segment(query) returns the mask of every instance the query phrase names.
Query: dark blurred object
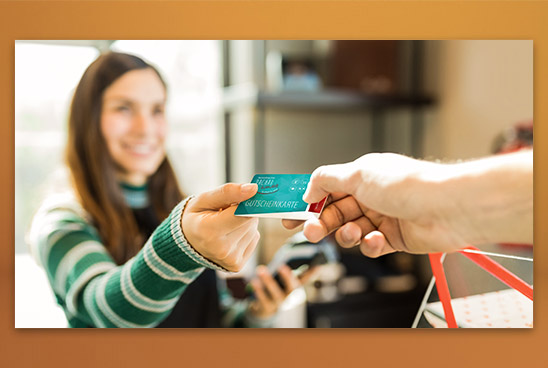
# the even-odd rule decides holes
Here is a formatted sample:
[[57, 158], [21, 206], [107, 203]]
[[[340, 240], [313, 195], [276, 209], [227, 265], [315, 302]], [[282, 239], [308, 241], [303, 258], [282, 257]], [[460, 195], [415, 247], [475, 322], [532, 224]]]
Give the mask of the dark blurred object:
[[[319, 279], [307, 288], [308, 306], [307, 311], [308, 327], [323, 328], [345, 328], [354, 327], [361, 328], [410, 327], [416, 314], [427, 286], [420, 281], [419, 275], [420, 271], [419, 256], [405, 254], [403, 258], [397, 253], [373, 259], [363, 256], [357, 248], [349, 249], [339, 249], [340, 255], [340, 270], [333, 268], [329, 270], [331, 275], [337, 275], [337, 279], [327, 280], [320, 275]], [[317, 288], [317, 292], [311, 293], [310, 288]]]
[[358, 90], [371, 95], [385, 95], [399, 93], [398, 89], [400, 80], [399, 72], [399, 52], [398, 41], [345, 41], [334, 41], [333, 54], [330, 62], [329, 85], [331, 87], [344, 88]]
[[295, 270], [304, 265], [307, 265], [311, 267], [328, 263], [334, 263], [338, 262], [339, 256], [336, 249], [336, 244], [333, 243], [330, 238], [326, 238], [317, 243], [312, 243], [306, 239], [302, 231], [292, 236], [276, 253], [268, 266], [269, 271], [274, 274], [280, 266], [287, 264], [291, 269]]
[[282, 61], [283, 89], [287, 91], [318, 91], [322, 85], [316, 69], [315, 63], [310, 59], [292, 59], [284, 58]]
[[278, 51], [270, 51], [266, 58], [266, 83], [267, 89], [271, 92], [291, 91], [294, 92], [318, 92], [322, 87], [322, 80], [318, 72], [318, 60], [308, 55], [285, 55]]
[[533, 120], [529, 121], [521, 122], [499, 134], [495, 139], [492, 150], [495, 154], [514, 152], [526, 148], [533, 148]]

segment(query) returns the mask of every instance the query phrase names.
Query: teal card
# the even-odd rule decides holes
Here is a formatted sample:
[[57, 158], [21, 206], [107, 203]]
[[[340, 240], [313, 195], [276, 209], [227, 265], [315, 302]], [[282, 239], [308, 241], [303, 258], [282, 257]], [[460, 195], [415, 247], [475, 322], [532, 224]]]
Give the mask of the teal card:
[[235, 216], [260, 217], [279, 218], [305, 220], [314, 217], [319, 217], [325, 203], [325, 199], [318, 203], [310, 204], [303, 201], [302, 197], [306, 190], [310, 178], [310, 174], [259, 174], [254, 176], [251, 182], [258, 184], [258, 190], [255, 196], [245, 201], [241, 202], [235, 212]]

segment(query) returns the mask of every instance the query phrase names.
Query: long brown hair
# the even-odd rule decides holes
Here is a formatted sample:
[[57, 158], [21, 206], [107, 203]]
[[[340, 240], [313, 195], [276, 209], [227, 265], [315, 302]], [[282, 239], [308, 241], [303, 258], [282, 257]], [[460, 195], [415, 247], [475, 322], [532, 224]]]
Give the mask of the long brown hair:
[[[155, 71], [165, 87], [165, 83], [158, 71], [143, 60], [133, 55], [113, 52], [109, 52], [99, 56], [85, 71], [75, 91], [70, 108], [66, 157], [71, 176], [72, 184], [83, 207], [91, 216], [104, 244], [118, 264], [122, 264], [138, 252], [145, 240], [138, 227], [135, 219], [123, 196], [120, 186], [116, 178], [116, 166], [108, 151], [100, 126], [103, 93], [112, 83], [128, 71], [149, 68]], [[165, 219], [171, 210], [183, 197], [173, 170], [166, 156], [157, 171], [148, 180], [148, 192], [151, 204], [159, 220]]]

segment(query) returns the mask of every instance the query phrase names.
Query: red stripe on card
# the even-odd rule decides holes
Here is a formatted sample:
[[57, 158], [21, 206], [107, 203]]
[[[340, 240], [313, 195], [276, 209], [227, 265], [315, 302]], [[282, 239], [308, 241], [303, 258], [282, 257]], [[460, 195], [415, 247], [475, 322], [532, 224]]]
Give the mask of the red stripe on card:
[[327, 197], [325, 198], [319, 202], [314, 203], [310, 204], [308, 211], [309, 212], [317, 213], [321, 213], [321, 212], [326, 201]]

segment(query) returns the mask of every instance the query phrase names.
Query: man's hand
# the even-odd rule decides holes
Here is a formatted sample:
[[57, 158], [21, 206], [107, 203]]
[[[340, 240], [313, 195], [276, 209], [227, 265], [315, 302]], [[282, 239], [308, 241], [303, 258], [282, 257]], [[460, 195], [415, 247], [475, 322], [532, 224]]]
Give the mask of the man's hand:
[[[469, 244], [480, 244], [502, 242], [531, 243], [533, 239], [533, 151], [524, 151], [453, 164], [441, 164], [418, 160], [396, 154], [385, 153], [365, 155], [351, 163], [319, 167], [314, 171], [303, 199], [310, 204], [330, 195], [328, 203], [319, 219], [308, 220], [304, 227], [304, 235], [311, 241], [316, 242], [335, 230], [336, 240], [344, 247], [359, 245], [363, 254], [374, 257], [396, 251], [404, 251], [412, 253], [445, 252], [456, 250]], [[283, 221], [284, 227], [293, 228], [300, 224], [295, 221]]]
[[[310, 241], [317, 242], [335, 230], [336, 241], [343, 247], [359, 246], [362, 253], [370, 257], [376, 257], [397, 251], [404, 251], [412, 253], [425, 253], [431, 251], [449, 251], [465, 245], [464, 240], [454, 235], [443, 211], [436, 211], [437, 194], [431, 192], [431, 186], [422, 174], [440, 165], [393, 154], [368, 154], [348, 164], [322, 166], [314, 171], [303, 199], [309, 204], [330, 194], [327, 205], [319, 219], [308, 220], [304, 227], [304, 234]], [[292, 221], [283, 221], [284, 226], [291, 228], [298, 226], [300, 222]]]

